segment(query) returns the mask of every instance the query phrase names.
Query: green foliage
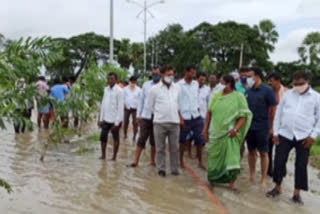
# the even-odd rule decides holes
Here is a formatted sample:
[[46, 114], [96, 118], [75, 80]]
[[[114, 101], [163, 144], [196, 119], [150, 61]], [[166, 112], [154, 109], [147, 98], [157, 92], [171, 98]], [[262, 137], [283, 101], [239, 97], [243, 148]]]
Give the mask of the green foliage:
[[8, 193], [11, 193], [12, 191], [12, 189], [9, 183], [8, 183], [4, 180], [0, 178], [0, 187], [2, 187], [7, 190]]
[[169, 64], [173, 65], [178, 73], [183, 72], [186, 63], [199, 65], [200, 61], [204, 59], [208, 61], [205, 57], [207, 56], [216, 65], [214, 70], [218, 73], [228, 73], [238, 68], [241, 48], [242, 43], [244, 45], [243, 56], [243, 65], [259, 66], [267, 71], [273, 70], [273, 65], [269, 59], [269, 55], [274, 49], [274, 44], [277, 42], [278, 34], [275, 29], [275, 25], [269, 20], [264, 20], [257, 26], [251, 27], [245, 24], [241, 24], [231, 21], [219, 23], [215, 25], [205, 22], [188, 31], [184, 31], [180, 24], [170, 25], [151, 40], [158, 42], [157, 51], [159, 54], [159, 64]]
[[101, 136], [97, 133], [96, 133], [94, 134], [93, 134], [87, 137], [87, 140], [90, 142], [98, 142], [100, 137]]
[[201, 60], [200, 65], [200, 67], [202, 71], [203, 72], [207, 74], [207, 75], [211, 73], [215, 73], [216, 71], [216, 64], [211, 61], [208, 55], [207, 55]]

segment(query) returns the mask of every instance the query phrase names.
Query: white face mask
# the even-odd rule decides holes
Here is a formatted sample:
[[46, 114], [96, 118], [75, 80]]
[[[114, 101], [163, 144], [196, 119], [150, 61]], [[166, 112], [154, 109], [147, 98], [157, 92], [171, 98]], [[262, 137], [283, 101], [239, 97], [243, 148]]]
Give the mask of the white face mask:
[[174, 82], [174, 76], [165, 76], [164, 78], [164, 82], [170, 85], [171, 84]]
[[226, 85], [220, 84], [219, 88], [220, 88], [222, 92], [226, 87]]
[[298, 93], [301, 94], [305, 92], [308, 88], [309, 86], [307, 82], [306, 84], [305, 84], [301, 86], [294, 86], [294, 90]]
[[255, 82], [255, 81], [252, 77], [248, 77], [250, 78], [247, 78], [247, 83], [250, 89], [251, 88], [254, 86]]

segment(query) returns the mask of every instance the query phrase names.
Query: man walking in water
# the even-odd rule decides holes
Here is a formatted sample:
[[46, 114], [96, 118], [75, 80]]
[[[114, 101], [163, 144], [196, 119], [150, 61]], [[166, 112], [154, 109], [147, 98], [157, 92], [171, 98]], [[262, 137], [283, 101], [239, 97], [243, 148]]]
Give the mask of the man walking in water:
[[185, 168], [184, 159], [184, 153], [186, 146], [187, 135], [192, 131], [194, 139], [195, 144], [197, 148], [198, 167], [205, 169], [205, 168], [202, 162], [202, 149], [204, 145], [204, 141], [202, 133], [204, 122], [202, 118], [201, 119], [199, 100], [200, 102], [199, 95], [199, 86], [198, 82], [193, 79], [196, 74], [196, 69], [193, 65], [186, 68], [184, 79], [181, 80], [177, 83], [180, 87], [179, 104], [179, 112], [181, 120], [180, 145], [180, 163], [182, 168]]
[[137, 140], [136, 139], [136, 135], [138, 130], [138, 125], [136, 120], [137, 110], [139, 102], [140, 92], [141, 94], [141, 88], [136, 85], [137, 78], [134, 76], [132, 76], [129, 81], [130, 81], [130, 84], [124, 88], [125, 109], [124, 112], [124, 139], [127, 139], [127, 133], [129, 124], [130, 116], [132, 117], [133, 131], [133, 141]]
[[102, 100], [100, 113], [99, 120], [98, 124], [102, 129], [100, 137], [101, 145], [101, 155], [100, 159], [105, 160], [106, 156], [106, 151], [108, 136], [109, 132], [111, 131], [113, 139], [114, 147], [112, 160], [116, 160], [119, 147], [120, 139], [119, 129], [123, 120], [124, 108], [124, 94], [122, 89], [116, 84], [118, 77], [116, 73], [112, 72], [108, 74], [108, 86], [104, 90], [104, 95]]
[[273, 198], [279, 196], [282, 192], [281, 186], [283, 179], [286, 175], [286, 165], [290, 152], [293, 148], [296, 150], [294, 190], [292, 200], [294, 203], [302, 205], [303, 203], [300, 194], [300, 190], [308, 191], [308, 173], [307, 169], [310, 150], [314, 144], [316, 138], [320, 136], [320, 95], [312, 89], [309, 83], [309, 75], [304, 72], [296, 72], [293, 77], [293, 82], [294, 88], [285, 93], [277, 109], [274, 124], [274, 134], [273, 141], [276, 146], [275, 160], [273, 178], [275, 185], [274, 189], [267, 193], [267, 197], [271, 197]]
[[255, 183], [256, 169], [257, 152], [259, 152], [261, 160], [261, 185], [264, 189], [266, 187], [268, 166], [269, 164], [269, 159], [268, 155], [269, 147], [269, 141], [268, 141], [270, 129], [270, 125], [269, 112], [273, 115], [277, 102], [273, 90], [268, 86], [263, 83], [263, 75], [262, 71], [258, 68], [252, 68], [248, 73], [248, 77], [247, 81], [249, 88], [246, 93], [249, 108], [253, 114], [253, 120], [249, 131], [247, 135], [247, 144], [249, 152], [248, 159], [250, 171], [250, 181]]
[[139, 103], [137, 113], [137, 121], [140, 127], [140, 133], [137, 144], [134, 163], [133, 163], [129, 166], [133, 167], [137, 167], [139, 163], [140, 157], [142, 152], [145, 148], [146, 143], [148, 138], [151, 146], [151, 165], [155, 167], [155, 143], [153, 129], [153, 116], [150, 110], [147, 105], [148, 101], [149, 94], [152, 87], [157, 84], [160, 80], [160, 71], [158, 67], [154, 67], [152, 71], [152, 80], [148, 81], [149, 82], [144, 83], [142, 90], [140, 94]]
[[179, 153], [178, 148], [178, 143], [180, 128], [180, 120], [178, 110], [178, 106], [179, 88], [174, 82], [174, 72], [172, 67], [162, 67], [161, 70], [162, 79], [160, 83], [159, 83], [151, 89], [150, 94], [148, 100], [148, 107], [154, 115], [154, 132], [156, 147], [156, 163], [158, 170], [158, 174], [163, 177], [167, 176], [166, 175], [166, 149], [167, 137], [168, 140], [170, 156], [171, 174], [175, 176], [179, 175], [178, 166]]

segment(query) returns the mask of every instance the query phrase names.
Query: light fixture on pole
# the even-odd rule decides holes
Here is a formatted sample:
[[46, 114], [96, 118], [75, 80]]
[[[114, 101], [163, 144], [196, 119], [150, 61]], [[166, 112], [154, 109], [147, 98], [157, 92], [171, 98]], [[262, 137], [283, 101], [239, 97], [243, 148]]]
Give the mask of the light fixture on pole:
[[133, 0], [127, 0], [128, 3], [133, 3], [143, 9], [138, 13], [137, 18], [138, 18], [143, 14], [144, 32], [144, 75], [146, 74], [147, 68], [147, 49], [146, 45], [147, 41], [147, 22], [148, 22], [147, 18], [148, 18], [147, 14], [151, 15], [151, 17], [155, 17], [154, 16], [150, 11], [149, 9], [154, 6], [158, 4], [162, 4], [165, 3], [165, 0], [160, 0], [152, 2], [148, 4], [147, 1], [148, 0], [144, 0], [144, 2], [143, 4], [137, 1]]
[[110, 1], [110, 29], [109, 52], [109, 62], [110, 64], [114, 64], [114, 6], [113, 2], [115, 1], [111, 0]]

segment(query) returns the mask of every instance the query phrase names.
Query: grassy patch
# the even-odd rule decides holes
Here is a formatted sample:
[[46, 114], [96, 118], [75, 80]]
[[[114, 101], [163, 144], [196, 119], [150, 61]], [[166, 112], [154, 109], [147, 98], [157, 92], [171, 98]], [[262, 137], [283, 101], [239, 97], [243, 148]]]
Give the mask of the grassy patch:
[[98, 133], [94, 133], [96, 134], [93, 134], [87, 137], [87, 140], [90, 142], [99, 142], [100, 136]]
[[90, 148], [82, 146], [81, 147], [80, 146], [76, 152], [77, 154], [82, 155], [86, 153], [93, 152], [94, 152], [94, 148]]
[[311, 163], [312, 166], [316, 168], [320, 169], [320, 138], [318, 138], [315, 144], [312, 148], [310, 153], [311, 155], [310, 159]]

